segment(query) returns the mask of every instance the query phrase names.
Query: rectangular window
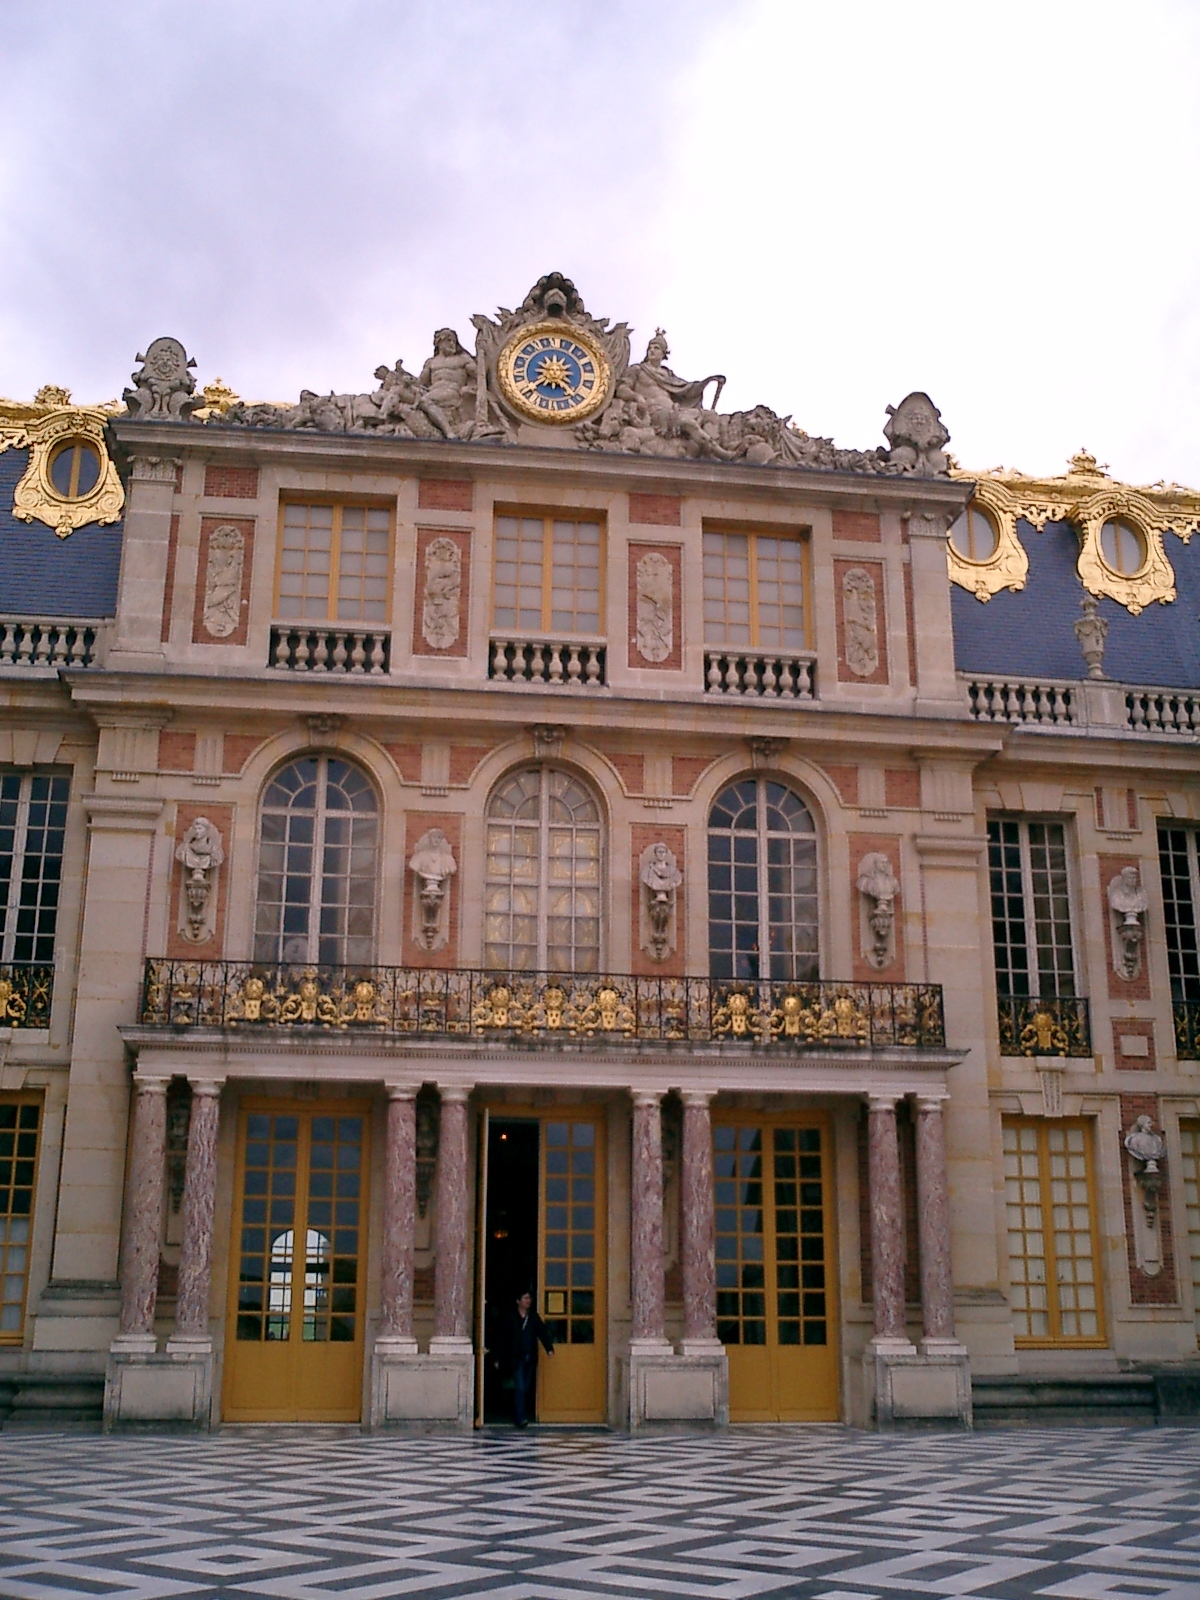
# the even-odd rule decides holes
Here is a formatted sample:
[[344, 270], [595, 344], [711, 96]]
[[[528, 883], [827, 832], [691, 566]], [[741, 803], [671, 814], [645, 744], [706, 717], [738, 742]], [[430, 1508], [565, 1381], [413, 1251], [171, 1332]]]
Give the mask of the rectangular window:
[[0, 1096], [0, 1344], [20, 1342], [23, 1332], [28, 1283], [32, 1217], [40, 1131], [41, 1105], [37, 1100], [25, 1095]]
[[705, 640], [709, 644], [741, 645], [768, 650], [794, 650], [807, 648], [803, 543], [796, 536], [705, 531], [703, 537], [703, 561]]
[[69, 785], [69, 777], [45, 774], [6, 772], [0, 776], [0, 959], [7, 963], [53, 963]]
[[1098, 1269], [1099, 1249], [1093, 1200], [1094, 1184], [1090, 1127], [1084, 1120], [1013, 1118], [1003, 1122], [1003, 1150], [1010, 1271], [1010, 1299], [1017, 1345], [1104, 1345]]
[[493, 597], [493, 627], [498, 630], [595, 636], [601, 632], [600, 572], [601, 568], [601, 526], [598, 520], [571, 520], [548, 516], [497, 516]]
[[1200, 897], [1197, 854], [1197, 829], [1163, 826], [1158, 829], [1158, 837], [1166, 939], [1172, 998], [1178, 1001], [1200, 1001], [1200, 949], [1197, 937], [1196, 907]]
[[276, 612], [278, 619], [336, 620], [346, 622], [387, 622], [389, 613], [389, 581], [391, 569], [391, 512], [385, 508], [348, 505], [285, 503], [282, 512]]
[[1065, 834], [1063, 824], [1011, 818], [991, 818], [988, 822], [990, 888], [997, 989], [1000, 999], [1031, 996], [1045, 999], [1076, 996], [1076, 987]]

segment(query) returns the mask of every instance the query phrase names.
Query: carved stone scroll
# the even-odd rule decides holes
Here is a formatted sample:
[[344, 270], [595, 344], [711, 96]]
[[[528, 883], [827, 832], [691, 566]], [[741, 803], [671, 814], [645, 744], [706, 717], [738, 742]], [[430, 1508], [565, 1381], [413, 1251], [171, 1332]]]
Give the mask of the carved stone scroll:
[[209, 537], [205, 577], [202, 620], [205, 630], [213, 637], [224, 638], [236, 632], [239, 626], [245, 552], [245, 536], [239, 528], [225, 523], [213, 530]]
[[845, 570], [842, 581], [842, 603], [846, 665], [855, 676], [865, 679], [875, 676], [880, 666], [876, 588], [871, 573], [861, 566]]
[[656, 664], [665, 661], [671, 656], [674, 645], [674, 603], [672, 566], [666, 557], [658, 551], [650, 551], [641, 557], [636, 566], [636, 642], [638, 652], [643, 659]]
[[460, 548], [454, 540], [444, 537], [432, 540], [425, 550], [424, 581], [422, 605], [422, 638], [432, 649], [449, 650], [458, 640], [461, 627], [462, 556]]
[[190, 944], [202, 944], [210, 941], [215, 933], [218, 872], [225, 859], [220, 831], [208, 818], [200, 816], [193, 820], [176, 848], [175, 858], [181, 864], [183, 883], [180, 897], [178, 931]]

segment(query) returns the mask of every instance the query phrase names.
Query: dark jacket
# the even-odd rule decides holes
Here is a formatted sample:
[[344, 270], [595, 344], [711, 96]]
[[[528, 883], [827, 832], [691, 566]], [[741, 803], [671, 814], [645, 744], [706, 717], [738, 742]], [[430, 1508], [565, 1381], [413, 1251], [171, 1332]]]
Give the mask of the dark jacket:
[[524, 1321], [514, 1306], [505, 1316], [499, 1327], [496, 1345], [496, 1354], [501, 1371], [506, 1376], [511, 1375], [521, 1363], [528, 1361], [536, 1365], [538, 1341], [550, 1353], [553, 1348], [553, 1340], [545, 1324], [532, 1306]]

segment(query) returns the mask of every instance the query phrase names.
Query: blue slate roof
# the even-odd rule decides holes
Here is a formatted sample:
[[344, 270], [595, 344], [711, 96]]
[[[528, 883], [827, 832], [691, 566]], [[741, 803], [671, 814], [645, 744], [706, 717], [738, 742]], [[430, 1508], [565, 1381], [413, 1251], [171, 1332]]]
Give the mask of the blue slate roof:
[[40, 522], [25, 523], [12, 516], [13, 493], [28, 464], [28, 450], [12, 449], [0, 455], [0, 613], [49, 619], [60, 617], [112, 617], [115, 613], [123, 524], [83, 526], [61, 540], [50, 527]]
[[[951, 586], [956, 665], [960, 671], [1010, 677], [1080, 679], [1087, 673], [1073, 628], [1084, 592], [1076, 571], [1079, 543], [1074, 528], [1067, 522], [1048, 523], [1040, 534], [1024, 521], [1018, 521], [1018, 535], [1030, 559], [1027, 586], [1020, 592], [1003, 591], [985, 604], [957, 585]], [[1116, 681], [1176, 688], [1200, 688], [1200, 536], [1187, 545], [1173, 534], [1165, 534], [1164, 545], [1175, 574], [1177, 595], [1175, 602], [1150, 604], [1137, 618], [1109, 598], [1099, 601], [1099, 614], [1109, 623], [1104, 664], [1106, 676]]]

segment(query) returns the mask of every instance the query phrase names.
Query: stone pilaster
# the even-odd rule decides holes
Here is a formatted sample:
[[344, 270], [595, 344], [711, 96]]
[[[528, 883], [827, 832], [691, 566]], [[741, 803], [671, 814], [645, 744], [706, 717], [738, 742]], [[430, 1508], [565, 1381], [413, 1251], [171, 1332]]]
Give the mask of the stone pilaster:
[[430, 1349], [471, 1347], [469, 1320], [469, 1199], [468, 1090], [457, 1087], [442, 1090], [436, 1186], [436, 1249], [434, 1338]]
[[916, 1153], [923, 1330], [922, 1349], [951, 1345], [956, 1349], [961, 1348], [955, 1337], [950, 1238], [949, 1202], [942, 1101], [934, 1097], [920, 1097], [917, 1102]]
[[881, 1343], [908, 1346], [905, 1318], [904, 1257], [901, 1187], [895, 1097], [872, 1096], [869, 1103], [868, 1146], [869, 1176], [869, 1198], [875, 1344]]

